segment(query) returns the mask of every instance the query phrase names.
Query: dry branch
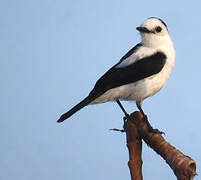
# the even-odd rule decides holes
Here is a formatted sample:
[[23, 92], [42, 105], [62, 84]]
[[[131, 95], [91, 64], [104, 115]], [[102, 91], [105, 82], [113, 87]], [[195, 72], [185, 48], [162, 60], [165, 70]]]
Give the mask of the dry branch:
[[142, 151], [142, 139], [137, 129], [137, 127], [134, 123], [130, 122], [128, 122], [127, 130], [126, 131], [127, 145], [129, 152], [129, 160], [128, 164], [130, 171], [131, 179], [134, 180], [142, 180], [142, 161], [141, 157]]
[[126, 128], [127, 140], [127, 145], [129, 152], [129, 161], [128, 163], [130, 170], [132, 180], [142, 180], [142, 162], [141, 155], [142, 147], [142, 143], [141, 139], [143, 139], [147, 144], [149, 146], [163, 158], [171, 168], [176, 176], [178, 180], [192, 180], [196, 174], [196, 164], [194, 160], [188, 156], [185, 155], [170, 144], [170, 143], [166, 142], [164, 138], [159, 134], [149, 132], [147, 123], [146, 118], [143, 118], [142, 114], [139, 112], [135, 112], [130, 115], [131, 119], [128, 123], [127, 130]]

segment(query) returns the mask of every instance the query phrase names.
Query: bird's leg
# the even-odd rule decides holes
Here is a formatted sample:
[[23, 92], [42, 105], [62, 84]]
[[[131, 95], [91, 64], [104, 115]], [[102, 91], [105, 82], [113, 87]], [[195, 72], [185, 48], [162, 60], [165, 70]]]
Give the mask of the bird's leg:
[[129, 115], [124, 108], [119, 100], [118, 99], [116, 100], [117, 104], [118, 104], [125, 115], [126, 118], [129, 118]]
[[118, 99], [116, 100], [117, 104], [118, 104], [125, 115], [124, 119], [123, 117], [124, 122], [123, 129], [122, 130], [114, 128], [115, 129], [110, 129], [113, 130], [122, 132], [126, 132], [128, 121], [130, 120], [130, 116], [129, 115], [124, 108], [119, 100]]
[[143, 116], [144, 118], [146, 116], [141, 107], [142, 103], [142, 101], [137, 101], [136, 103], [137, 107]]
[[149, 122], [147, 117], [144, 113], [141, 107], [142, 102], [136, 102], [136, 104], [138, 108], [143, 116], [143, 118], [146, 122], [148, 126], [149, 132], [155, 133], [164, 134], [164, 132], [157, 130], [159, 129], [154, 129]]
[[130, 116], [126, 111], [119, 100], [118, 98], [116, 101], [119, 106], [125, 115], [124, 119], [123, 117], [124, 123], [123, 128], [125, 133], [125, 130], [126, 132], [128, 121], [130, 120]]

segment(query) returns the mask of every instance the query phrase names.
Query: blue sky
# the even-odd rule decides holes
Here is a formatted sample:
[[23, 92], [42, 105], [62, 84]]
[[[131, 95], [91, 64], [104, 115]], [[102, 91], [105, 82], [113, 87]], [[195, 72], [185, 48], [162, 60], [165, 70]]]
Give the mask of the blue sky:
[[[75, 0], [57, 0], [30, 1], [20, 0], [0, 1], [0, 20], [1, 24], [0, 33], [0, 84], [0, 112], [1, 116], [0, 127], [1, 156], [0, 167], [1, 171], [0, 179], [5, 180], [53, 180], [57, 179], [61, 180], [116, 179], [130, 179], [129, 171], [127, 166], [128, 156], [124, 134], [109, 131], [110, 128], [121, 128], [123, 115], [116, 103], [107, 103], [99, 105], [86, 107], [61, 125], [56, 123], [57, 118], [64, 112], [69, 109], [87, 95], [98, 78], [113, 65], [131, 48], [140, 41], [140, 34], [134, 29], [147, 18], [154, 16], [162, 18], [167, 24], [176, 49], [176, 64], [169, 80], [161, 92], [144, 102], [143, 108], [149, 117], [151, 124], [166, 133], [165, 138], [183, 152], [196, 160], [197, 164], [197, 173], [201, 175], [201, 143], [200, 138], [201, 116], [200, 112], [201, 102], [201, 71], [200, 46], [201, 36], [201, 2], [197, 1], [148, 1], [125, 1], [113, 0], [109, 1]], [[164, 180], [174, 179], [174, 174], [164, 161], [158, 155], [145, 145], [143, 145], [143, 171], [144, 179], [160, 180], [162, 175]], [[129, 113], [136, 110], [135, 104], [130, 102], [122, 102]], [[194, 179], [200, 179], [199, 175]]]

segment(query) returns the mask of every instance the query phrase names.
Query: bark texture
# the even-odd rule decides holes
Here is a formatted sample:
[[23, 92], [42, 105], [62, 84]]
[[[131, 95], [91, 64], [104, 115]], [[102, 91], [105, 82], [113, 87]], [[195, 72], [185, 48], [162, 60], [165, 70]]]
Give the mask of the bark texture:
[[146, 143], [146, 144], [162, 157], [171, 168], [176, 176], [178, 180], [192, 180], [196, 174], [196, 162], [190, 157], [186, 155], [185, 155], [174, 147], [163, 138], [161, 134], [149, 132], [149, 126], [146, 117], [143, 117], [141, 113], [139, 112], [135, 112], [130, 115], [131, 119], [128, 123], [126, 129], [127, 145], [129, 152], [129, 160], [128, 165], [130, 170], [131, 178], [133, 180], [141, 180], [143, 179], [142, 174], [142, 161], [141, 157], [142, 149], [142, 138]]

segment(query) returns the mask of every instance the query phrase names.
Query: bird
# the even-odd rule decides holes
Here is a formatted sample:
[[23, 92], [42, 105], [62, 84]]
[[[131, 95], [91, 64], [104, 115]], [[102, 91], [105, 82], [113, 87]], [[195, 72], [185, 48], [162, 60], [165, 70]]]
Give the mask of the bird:
[[143, 22], [140, 26], [136, 27], [136, 30], [139, 31], [141, 38], [141, 42], [136, 45], [131, 49], [111, 68], [97, 81], [94, 87], [88, 95], [79, 103], [67, 112], [62, 115], [56, 122], [62, 122], [84, 107], [88, 105], [103, 103], [110, 101], [116, 101], [126, 116], [128, 115], [121, 103], [120, 100], [131, 101], [135, 101], [138, 109], [144, 116], [145, 114], [142, 108], [142, 104], [143, 100], [155, 94], [160, 91], [168, 79], [174, 66], [175, 62], [175, 49], [166, 24], [162, 19], [155, 17], [150, 17]]

